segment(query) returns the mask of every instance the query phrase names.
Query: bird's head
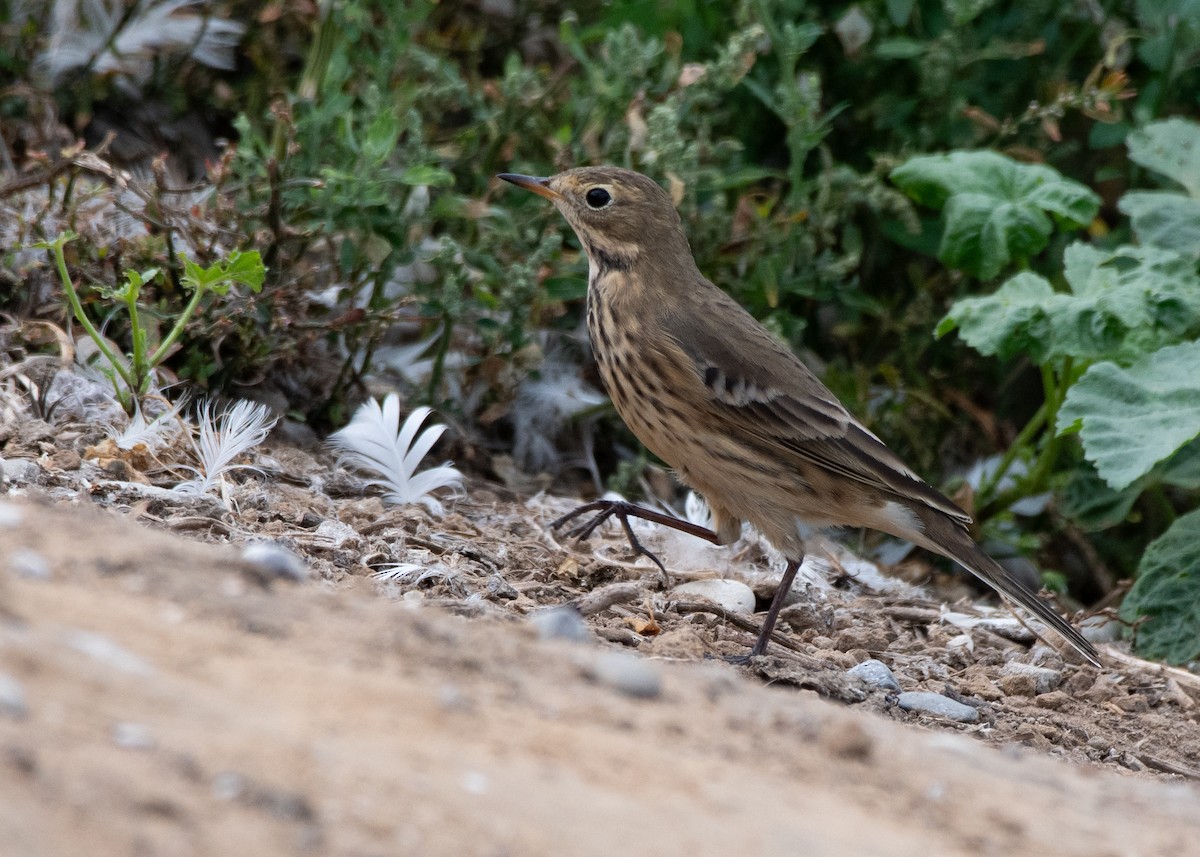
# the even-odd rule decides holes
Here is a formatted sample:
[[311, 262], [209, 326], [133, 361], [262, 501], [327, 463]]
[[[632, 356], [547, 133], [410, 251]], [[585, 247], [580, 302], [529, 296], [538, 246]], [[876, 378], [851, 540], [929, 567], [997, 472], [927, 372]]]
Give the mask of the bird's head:
[[577, 168], [549, 177], [536, 177], [502, 173], [499, 178], [551, 200], [572, 226], [593, 264], [601, 268], [615, 266], [629, 268], [637, 261], [644, 248], [652, 248], [654, 253], [663, 256], [681, 253], [690, 261], [691, 255], [679, 216], [667, 192], [650, 178], [623, 168], [602, 166]]

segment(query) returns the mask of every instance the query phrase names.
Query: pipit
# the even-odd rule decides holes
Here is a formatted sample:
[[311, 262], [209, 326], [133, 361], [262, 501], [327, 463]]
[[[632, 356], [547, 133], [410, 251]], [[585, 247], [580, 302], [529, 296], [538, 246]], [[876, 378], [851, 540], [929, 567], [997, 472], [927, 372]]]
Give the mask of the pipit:
[[749, 656], [762, 655], [805, 552], [804, 534], [828, 527], [868, 527], [899, 537], [953, 560], [1054, 629], [1089, 662], [1100, 666], [1097, 650], [1046, 603], [979, 548], [969, 533], [970, 515], [925, 482], [861, 424], [785, 345], [701, 274], [694, 261], [681, 221], [666, 191], [648, 177], [619, 167], [573, 169], [547, 178], [502, 173], [499, 178], [551, 200], [573, 228], [589, 260], [586, 324], [600, 373], [620, 417], [646, 446], [674, 469], [682, 482], [705, 497], [712, 512], [713, 531], [629, 504], [589, 503], [556, 524], [589, 510], [599, 514], [577, 532], [584, 538], [603, 520], [616, 515], [635, 549], [646, 554], [628, 526], [628, 516], [645, 518], [726, 545], [740, 537], [743, 522], [751, 522], [787, 559], [786, 569]]

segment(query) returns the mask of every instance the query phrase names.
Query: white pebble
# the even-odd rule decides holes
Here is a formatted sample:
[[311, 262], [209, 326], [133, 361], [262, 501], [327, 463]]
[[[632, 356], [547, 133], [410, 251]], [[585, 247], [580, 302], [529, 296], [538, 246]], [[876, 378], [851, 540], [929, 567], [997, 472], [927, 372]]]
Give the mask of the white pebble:
[[243, 560], [258, 567], [270, 576], [300, 582], [308, 577], [309, 569], [303, 559], [277, 543], [269, 541], [258, 541], [246, 545], [241, 552]]
[[23, 685], [10, 675], [0, 673], [0, 716], [13, 720], [24, 720], [28, 713], [28, 709]]
[[0, 481], [6, 481], [16, 483], [25, 483], [36, 482], [42, 473], [42, 469], [35, 460], [14, 458], [12, 459], [0, 459]]
[[120, 722], [113, 727], [113, 741], [121, 748], [134, 750], [151, 749], [155, 745], [150, 728], [142, 724], [127, 722]]
[[146, 660], [124, 648], [105, 636], [87, 631], [73, 631], [68, 635], [67, 642], [75, 650], [99, 662], [108, 664], [127, 673], [146, 676], [155, 672]]
[[[10, 503], [0, 503], [0, 529], [14, 529], [22, 524], [24, 516], [22, 509], [15, 505]], [[0, 483], [3, 482], [3, 473], [2, 466], [0, 466]]]
[[559, 606], [538, 611], [529, 618], [540, 639], [564, 639], [576, 642], [588, 642], [592, 640], [592, 636], [584, 620], [577, 610], [571, 607]]
[[897, 703], [902, 710], [934, 715], [958, 722], [968, 723], [976, 721], [979, 717], [979, 713], [976, 709], [937, 693], [927, 692], [910, 692], [901, 693], [897, 699]]
[[8, 564], [11, 571], [21, 577], [37, 580], [48, 580], [51, 576], [50, 564], [42, 554], [27, 548], [20, 548], [13, 551], [8, 558]]
[[587, 670], [590, 676], [597, 681], [632, 697], [648, 699], [658, 697], [662, 691], [662, 679], [660, 670], [657, 666], [638, 656], [624, 652], [613, 651], [603, 653], [594, 659]]
[[900, 685], [891, 670], [883, 662], [876, 659], [868, 659], [847, 670], [848, 674], [857, 678], [873, 687], [896, 692], [900, 691]]
[[671, 599], [684, 600], [703, 600], [715, 604], [731, 613], [748, 614], [755, 612], [756, 598], [750, 587], [740, 581], [728, 579], [703, 579], [686, 582], [674, 587], [670, 594]]

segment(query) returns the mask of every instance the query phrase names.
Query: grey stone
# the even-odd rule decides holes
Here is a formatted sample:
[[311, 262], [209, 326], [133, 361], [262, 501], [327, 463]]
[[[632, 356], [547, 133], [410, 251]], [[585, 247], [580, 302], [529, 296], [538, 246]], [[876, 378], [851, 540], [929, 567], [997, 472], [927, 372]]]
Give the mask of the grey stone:
[[868, 659], [847, 670], [847, 674], [856, 678], [873, 687], [884, 690], [899, 692], [901, 688], [899, 683], [888, 666], [878, 659]]
[[0, 482], [10, 482], [16, 484], [34, 483], [38, 481], [42, 473], [42, 469], [38, 463], [29, 459], [13, 458], [11, 459], [0, 459], [0, 471], [3, 477]]
[[631, 654], [615, 651], [603, 653], [592, 662], [588, 671], [592, 678], [629, 696], [646, 699], [655, 698], [662, 694], [662, 679], [661, 672], [657, 666], [647, 660]]
[[938, 716], [958, 722], [968, 723], [976, 721], [979, 717], [978, 711], [972, 707], [956, 701], [940, 694], [929, 692], [910, 692], [901, 693], [897, 700], [899, 707], [903, 710]]
[[553, 607], [536, 612], [531, 616], [530, 621], [541, 639], [564, 639], [576, 642], [588, 642], [593, 639], [591, 633], [579, 612], [571, 607]]
[[112, 735], [115, 743], [123, 749], [140, 750], [153, 748], [154, 742], [149, 726], [142, 724], [127, 722], [119, 722], [114, 726]]
[[23, 720], [29, 714], [24, 689], [21, 683], [11, 676], [0, 672], [0, 716], [13, 720]]
[[1062, 683], [1062, 675], [1059, 671], [1044, 667], [1040, 667], [1013, 661], [1005, 664], [1001, 671], [1001, 676], [1026, 676], [1034, 680], [1036, 694], [1043, 694], [1054, 690]]
[[42, 554], [27, 548], [20, 548], [12, 551], [8, 558], [8, 565], [10, 570], [21, 577], [37, 580], [48, 580], [51, 576], [51, 568], [49, 562]]
[[305, 580], [309, 574], [309, 568], [303, 559], [291, 551], [273, 542], [267, 541], [249, 543], [242, 550], [242, 559], [260, 569], [267, 575], [271, 577], [297, 581]]

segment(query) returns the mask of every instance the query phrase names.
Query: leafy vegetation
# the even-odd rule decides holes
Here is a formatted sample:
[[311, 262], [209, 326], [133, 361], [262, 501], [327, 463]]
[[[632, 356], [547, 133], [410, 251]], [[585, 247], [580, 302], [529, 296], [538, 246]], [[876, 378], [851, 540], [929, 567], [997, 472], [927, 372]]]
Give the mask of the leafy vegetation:
[[97, 288], [103, 300], [119, 305], [126, 312], [129, 327], [130, 353], [118, 353], [90, 320], [68, 271], [64, 249], [66, 244], [79, 238], [72, 232], [62, 232], [54, 241], [36, 243], [35, 247], [48, 250], [52, 257], [71, 311], [103, 357], [95, 367], [112, 385], [117, 399], [131, 416], [138, 408], [140, 399], [159, 387], [156, 371], [171, 353], [187, 324], [209, 294], [226, 295], [234, 284], [241, 284], [256, 292], [261, 289], [265, 271], [257, 251], [231, 253], [228, 259], [205, 268], [185, 257], [181, 258], [184, 271], [180, 283], [190, 298], [173, 322], [170, 330], [160, 342], [151, 342], [151, 327], [142, 320], [141, 290], [162, 274], [158, 269], [124, 271], [125, 282], [117, 288]]
[[[537, 448], [524, 464], [639, 485], [644, 455], [595, 394], [580, 333], [586, 266], [565, 224], [538, 201], [497, 188], [495, 172], [545, 173], [582, 163], [617, 163], [654, 175], [676, 199], [701, 269], [798, 350], [822, 358], [822, 377], [887, 443], [971, 509], [987, 538], [1029, 555], [1088, 602], [1142, 567], [1129, 604], [1160, 575], [1141, 558], [1155, 538], [1167, 538], [1200, 499], [1193, 366], [1200, 310], [1200, 147], [1196, 146], [1200, 51], [1195, 0], [1125, 0], [1107, 5], [949, 0], [666, 2], [476, 4], [364, 1], [249, 3], [221, 4], [235, 24], [197, 31], [193, 17], [216, 14], [207, 2], [176, 11], [170, 50], [62, 52], [69, 35], [39, 4], [16, 3], [0, 37], [0, 70], [29, 84], [0, 92], [4, 152], [23, 173], [17, 185], [0, 178], [0, 249], [7, 253], [0, 303], [10, 313], [72, 320], [97, 342], [126, 406], [160, 369], [214, 391], [252, 384], [318, 428], [342, 425], [358, 401], [382, 387], [400, 387], [410, 407], [430, 404], [474, 444], [496, 453]], [[106, 173], [43, 135], [56, 116], [105, 146], [102, 126], [117, 129], [107, 154], [124, 171]], [[164, 5], [145, 0], [119, 21], [77, 21], [75, 29], [124, 27], [122, 47], [151, 32], [142, 17]], [[46, 261], [18, 248], [61, 240], [65, 228], [85, 238]], [[534, 420], [519, 410], [567, 397], [580, 404]], [[547, 395], [550, 378], [574, 382], [570, 396]], [[184, 197], [177, 187], [206, 174], [205, 191]], [[258, 257], [267, 270], [245, 280], [235, 274]], [[196, 31], [221, 37], [188, 53]], [[77, 295], [71, 279], [105, 285]], [[220, 293], [236, 280], [251, 294]], [[44, 299], [52, 287], [70, 307]]]

